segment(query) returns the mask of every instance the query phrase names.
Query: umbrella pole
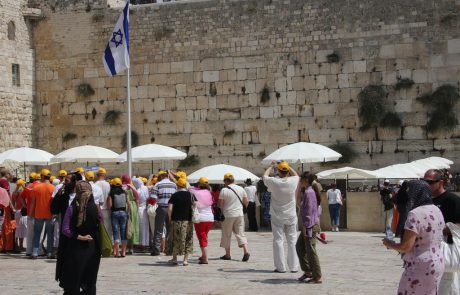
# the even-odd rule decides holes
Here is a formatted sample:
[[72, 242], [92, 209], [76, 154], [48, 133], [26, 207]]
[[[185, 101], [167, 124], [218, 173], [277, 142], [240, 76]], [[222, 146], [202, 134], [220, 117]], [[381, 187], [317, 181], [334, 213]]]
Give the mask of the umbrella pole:
[[153, 159], [151, 162], [151, 174], [153, 174], [154, 168], [153, 163]]
[[25, 161], [23, 166], [24, 168], [24, 179], [26, 179], [26, 166]]
[[304, 165], [305, 164], [301, 163], [301, 172], [304, 172]]

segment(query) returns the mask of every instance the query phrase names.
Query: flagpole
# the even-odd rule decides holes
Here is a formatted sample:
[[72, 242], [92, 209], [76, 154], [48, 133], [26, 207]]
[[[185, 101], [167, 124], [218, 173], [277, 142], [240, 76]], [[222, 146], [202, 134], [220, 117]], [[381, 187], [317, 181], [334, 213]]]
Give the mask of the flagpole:
[[[127, 153], [128, 169], [128, 173], [131, 178], [132, 176], [132, 165], [131, 144], [131, 101], [130, 80], [130, 64], [127, 69], [127, 100], [128, 110], [127, 108], [128, 114], [128, 120], [127, 141]], [[129, 18], [129, 6], [127, 10], [128, 20]]]

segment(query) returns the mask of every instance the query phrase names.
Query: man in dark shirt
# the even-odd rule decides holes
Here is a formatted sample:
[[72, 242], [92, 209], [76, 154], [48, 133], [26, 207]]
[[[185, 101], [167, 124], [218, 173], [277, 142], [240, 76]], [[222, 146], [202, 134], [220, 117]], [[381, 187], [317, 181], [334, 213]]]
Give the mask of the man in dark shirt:
[[[453, 193], [446, 190], [445, 185], [448, 181], [448, 177], [442, 171], [435, 169], [430, 169], [425, 174], [423, 179], [430, 185], [433, 197], [433, 202], [442, 212], [445, 222], [460, 223], [460, 197]], [[457, 294], [458, 290], [458, 284], [459, 279], [458, 273], [453, 272], [445, 272], [441, 280], [439, 294]], [[447, 243], [453, 243], [452, 236], [448, 233], [446, 226], [445, 233], [447, 236]]]

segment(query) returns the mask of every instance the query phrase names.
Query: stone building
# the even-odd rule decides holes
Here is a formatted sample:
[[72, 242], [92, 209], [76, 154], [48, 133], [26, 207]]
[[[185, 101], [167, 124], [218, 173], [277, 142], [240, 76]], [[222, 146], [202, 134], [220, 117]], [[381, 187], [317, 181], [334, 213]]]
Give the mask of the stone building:
[[[458, 91], [460, 71], [460, 2], [456, 0], [431, 1], [375, 0], [366, 1], [302, 0], [206, 0], [156, 4], [134, 5], [130, 10], [131, 64], [131, 87], [133, 103], [133, 128], [141, 145], [152, 142], [177, 147], [200, 161], [185, 168], [191, 170], [212, 163], [228, 163], [248, 168], [256, 173], [262, 173], [261, 159], [280, 146], [299, 141], [309, 141], [329, 145], [335, 144], [348, 155], [355, 153], [358, 157], [348, 157], [347, 165], [371, 169], [433, 155], [442, 155], [457, 162], [460, 158], [460, 129], [455, 122], [458, 105], [453, 103], [448, 109], [451, 127], [427, 128], [430, 118], [440, 113], [416, 99], [445, 85], [451, 85], [450, 91]], [[54, 153], [84, 143], [103, 146], [121, 153], [126, 123], [126, 76], [107, 77], [102, 64], [102, 53], [123, 4], [120, 0], [31, 0], [27, 1], [6, 1], [0, 11], [11, 11], [23, 42], [14, 43], [6, 37], [6, 17], [1, 18], [1, 49], [16, 44], [9, 52], [12, 60], [29, 61], [21, 75], [29, 73], [27, 91], [20, 96], [26, 98], [28, 119], [15, 120], [7, 119], [11, 139], [31, 143], [32, 109], [37, 115], [33, 125], [37, 127], [35, 145]], [[373, 119], [360, 116], [359, 108], [372, 92], [368, 90], [377, 89], [380, 97], [369, 97], [379, 108]], [[27, 30], [26, 23], [19, 11], [26, 6], [41, 10], [43, 17]], [[16, 88], [11, 87], [11, 76], [1, 80], [0, 95], [9, 95], [2, 103], [13, 105]], [[26, 124], [20, 134], [14, 131], [15, 124]], [[150, 166], [138, 166], [139, 172], [147, 172]], [[3, 141], [1, 148], [18, 144]], [[8, 68], [1, 75], [10, 75], [10, 65], [1, 65]], [[370, 128], [362, 129], [364, 121], [372, 123]], [[32, 92], [37, 96], [32, 108]], [[311, 165], [310, 169], [319, 170], [319, 165]], [[383, 120], [385, 113], [392, 115]]]

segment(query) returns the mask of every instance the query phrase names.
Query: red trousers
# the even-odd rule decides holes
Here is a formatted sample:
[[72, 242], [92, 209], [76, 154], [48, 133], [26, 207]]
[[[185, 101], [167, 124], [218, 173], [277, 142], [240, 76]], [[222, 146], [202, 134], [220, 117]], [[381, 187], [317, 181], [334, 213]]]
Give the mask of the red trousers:
[[199, 241], [200, 247], [207, 247], [208, 245], [208, 238], [207, 240], [208, 233], [212, 227], [214, 222], [210, 221], [212, 222], [205, 222], [195, 223], [194, 225], [197, 237]]

